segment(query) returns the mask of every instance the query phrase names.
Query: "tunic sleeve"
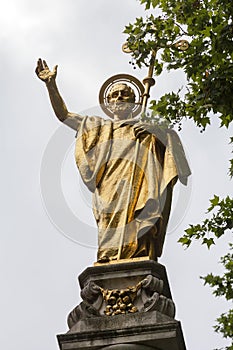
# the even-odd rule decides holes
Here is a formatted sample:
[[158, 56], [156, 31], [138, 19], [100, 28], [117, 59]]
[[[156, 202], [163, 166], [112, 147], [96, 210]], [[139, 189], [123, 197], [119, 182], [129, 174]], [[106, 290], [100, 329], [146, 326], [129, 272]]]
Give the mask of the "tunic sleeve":
[[81, 124], [83, 120], [83, 116], [76, 114], [71, 114], [68, 118], [63, 121], [63, 123], [76, 131], [80, 129]]
[[167, 137], [166, 148], [164, 158], [163, 172], [163, 176], [161, 184], [161, 194], [165, 190], [170, 182], [174, 179], [178, 177], [180, 181], [183, 185], [187, 185], [188, 176], [192, 174], [186, 158], [184, 150], [179, 137], [175, 131], [169, 130], [167, 133]]
[[84, 182], [90, 191], [94, 192], [100, 181], [106, 165], [111, 147], [112, 133], [112, 122], [104, 120], [99, 117], [84, 117], [81, 124], [78, 132], [76, 144], [75, 155], [76, 163], [80, 172], [82, 178]]
[[177, 174], [180, 181], [183, 185], [187, 185], [188, 178], [191, 174], [191, 171], [189, 165], [187, 161], [183, 147], [179, 137], [175, 131], [171, 130], [170, 130], [168, 134], [169, 143], [170, 143], [171, 152], [173, 156], [177, 171]]

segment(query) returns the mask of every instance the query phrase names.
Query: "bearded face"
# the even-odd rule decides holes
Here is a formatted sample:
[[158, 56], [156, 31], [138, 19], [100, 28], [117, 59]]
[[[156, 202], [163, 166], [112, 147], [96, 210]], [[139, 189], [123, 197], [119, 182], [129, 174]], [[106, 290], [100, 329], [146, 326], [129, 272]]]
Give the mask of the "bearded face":
[[130, 115], [135, 103], [135, 95], [133, 91], [128, 85], [124, 84], [115, 84], [110, 91], [107, 97], [110, 109], [111, 109], [114, 114], [114, 118], [118, 119], [122, 119], [126, 118]]

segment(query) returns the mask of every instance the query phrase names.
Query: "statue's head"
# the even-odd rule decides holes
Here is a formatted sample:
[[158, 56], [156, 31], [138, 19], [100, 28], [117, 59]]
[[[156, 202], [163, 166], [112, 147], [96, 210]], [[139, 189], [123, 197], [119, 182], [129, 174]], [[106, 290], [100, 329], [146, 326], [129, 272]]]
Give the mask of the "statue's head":
[[112, 86], [107, 96], [107, 100], [109, 104], [109, 107], [114, 115], [114, 119], [126, 119], [130, 117], [135, 104], [135, 95], [134, 91], [131, 87], [124, 83], [117, 83]]

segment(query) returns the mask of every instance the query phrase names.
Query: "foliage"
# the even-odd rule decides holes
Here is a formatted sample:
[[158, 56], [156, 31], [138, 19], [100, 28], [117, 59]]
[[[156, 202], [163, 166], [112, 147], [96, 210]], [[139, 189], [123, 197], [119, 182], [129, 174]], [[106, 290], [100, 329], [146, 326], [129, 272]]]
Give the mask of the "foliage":
[[[127, 44], [131, 52], [133, 68], [149, 67], [152, 63], [155, 75], [159, 76], [165, 71], [181, 69], [185, 72], [187, 81], [185, 88], [181, 87], [175, 92], [167, 93], [157, 101], [151, 101], [152, 118], [156, 123], [161, 116], [173, 125], [178, 123], [181, 129], [183, 119], [190, 119], [200, 128], [201, 133], [211, 124], [213, 113], [218, 117], [220, 127], [229, 128], [233, 120], [233, 4], [232, 0], [139, 0], [146, 10], [152, 10], [145, 18], [137, 18], [134, 23], [127, 26], [124, 31], [127, 35]], [[221, 200], [216, 194], [210, 201], [208, 212], [211, 217], [196, 225], [190, 225], [179, 242], [188, 248], [193, 240], [198, 240], [209, 248], [216, 243], [218, 239], [227, 232], [231, 232], [233, 225], [233, 199], [228, 196]], [[223, 257], [221, 261], [225, 269], [223, 276], [215, 276], [211, 273], [203, 278], [204, 282], [214, 289], [213, 294], [217, 296], [223, 296], [228, 300], [232, 300], [233, 259], [232, 252], [232, 245], [230, 245], [230, 252]], [[215, 331], [221, 333], [226, 338], [232, 338], [233, 322], [233, 309], [226, 313], [222, 314], [217, 320]], [[189, 50], [183, 51], [179, 43], [181, 39], [189, 40]], [[229, 175], [233, 177], [233, 159], [230, 160]], [[233, 343], [225, 349], [233, 350]], [[157, 54], [153, 62], [153, 53]], [[233, 145], [233, 136], [229, 143]]]
[[[216, 239], [218, 239], [227, 232], [233, 232], [233, 199], [228, 196], [224, 199], [220, 200], [218, 196], [215, 195], [210, 201], [211, 204], [207, 211], [208, 213], [212, 212], [212, 216], [209, 218], [204, 220], [202, 224], [192, 225], [189, 228], [185, 230], [185, 234], [178, 241], [188, 248], [193, 240], [198, 240], [209, 248], [216, 243]], [[225, 269], [225, 273], [221, 276], [215, 275], [211, 273], [204, 277], [200, 277], [204, 280], [204, 283], [215, 289], [214, 289], [213, 293], [216, 297], [223, 296], [227, 300], [233, 300], [233, 253], [231, 252], [233, 249], [233, 244], [229, 244], [229, 252], [221, 258], [221, 262]], [[214, 327], [216, 332], [222, 333], [223, 337], [233, 339], [233, 309], [230, 309], [229, 311], [220, 315], [217, 319], [217, 323]], [[226, 350], [233, 350], [233, 341], [231, 346], [226, 348]]]
[[[182, 88], [177, 92], [167, 93], [158, 100], [151, 102], [151, 107], [154, 112], [166, 118], [171, 122], [178, 123], [185, 118], [191, 118], [203, 131], [211, 122], [210, 114], [217, 114], [220, 122], [220, 126], [228, 128], [233, 119], [233, 23], [232, 19], [233, 9], [233, 4], [231, 0], [140, 0], [141, 4], [144, 4], [146, 9], [151, 9], [159, 10], [161, 14], [157, 16], [151, 14], [144, 18], [137, 18], [135, 22], [126, 26], [125, 30], [128, 46], [132, 51], [132, 64], [140, 68], [150, 64], [152, 49], [156, 52], [160, 49], [154, 64], [155, 75], [159, 75], [165, 70], [181, 69], [186, 73], [187, 83], [185, 93], [181, 94]], [[181, 39], [188, 39], [191, 47], [186, 51], [178, 50], [175, 43]], [[230, 175], [233, 176], [233, 160], [230, 160]]]
[[[230, 250], [229, 248], [229, 253], [222, 257], [221, 260], [222, 265], [225, 267], [226, 271], [223, 276], [214, 276], [212, 273], [207, 275], [206, 277], [201, 277], [204, 279], [205, 283], [216, 289], [212, 293], [216, 296], [225, 296], [226, 300], [233, 300], [233, 253], [231, 252], [233, 249], [233, 244], [229, 244]], [[232, 333], [233, 331], [233, 327], [231, 331]]]
[[[178, 241], [188, 248], [193, 240], [198, 240], [209, 248], [216, 243], [216, 239], [218, 239], [227, 232], [233, 232], [233, 199], [228, 196], [224, 199], [221, 200], [216, 194], [210, 201], [210, 206], [207, 211], [207, 213], [212, 213], [211, 217], [203, 221], [202, 224], [192, 225], [187, 229], [186, 228], [185, 233]], [[221, 258], [221, 262], [225, 268], [225, 273], [221, 276], [215, 276], [211, 273], [204, 277], [200, 277], [204, 280], [204, 283], [215, 289], [214, 289], [213, 293], [216, 297], [221, 296], [225, 297], [226, 300], [233, 300], [233, 255], [231, 252], [233, 249], [233, 244], [229, 244], [230, 252]], [[217, 323], [214, 327], [216, 332], [222, 333], [223, 337], [233, 339], [233, 309], [230, 309], [227, 313], [223, 313], [216, 319]], [[226, 350], [233, 350], [233, 341], [231, 346], [226, 348]]]
[[[201, 277], [204, 279], [205, 283], [214, 288], [213, 294], [216, 296], [222, 296], [226, 298], [226, 300], [233, 300], [233, 253], [231, 252], [233, 249], [233, 245], [230, 243], [230, 252], [221, 258], [221, 262], [225, 268], [226, 272], [221, 276], [215, 276], [211, 273], [204, 277]], [[232, 328], [233, 322], [233, 309], [230, 309], [227, 313], [223, 313], [217, 320], [218, 324], [214, 327], [216, 332], [222, 333], [224, 338], [228, 338], [233, 339], [233, 326]], [[232, 350], [233, 348], [233, 340], [231, 346], [225, 349]]]
[[207, 245], [208, 249], [214, 244], [216, 239], [220, 238], [227, 230], [232, 230], [233, 226], [233, 199], [228, 196], [224, 199], [220, 200], [218, 196], [215, 195], [213, 199], [209, 200], [211, 204], [207, 211], [208, 213], [213, 212], [212, 216], [208, 219], [205, 219], [202, 224], [192, 225], [187, 229], [185, 230], [185, 234], [179, 240], [184, 246], [188, 247], [194, 239], [201, 240], [201, 243]]

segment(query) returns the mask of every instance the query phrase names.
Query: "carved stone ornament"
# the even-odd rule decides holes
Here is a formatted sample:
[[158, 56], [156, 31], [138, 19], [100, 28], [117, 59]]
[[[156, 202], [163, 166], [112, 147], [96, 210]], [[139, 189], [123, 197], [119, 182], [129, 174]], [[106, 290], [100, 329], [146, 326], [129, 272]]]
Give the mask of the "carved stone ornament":
[[172, 300], [162, 295], [163, 287], [163, 281], [151, 275], [149, 275], [134, 286], [123, 289], [104, 289], [99, 286], [93, 281], [88, 282], [82, 290], [81, 292], [81, 296], [83, 300], [68, 316], [68, 324], [70, 328], [81, 319], [88, 318], [95, 316], [113, 316], [121, 314], [134, 313], [139, 312], [158, 311], [170, 317], [174, 318], [175, 312], [175, 306]]
[[137, 296], [137, 292], [141, 289], [141, 282], [134, 287], [129, 287], [125, 289], [119, 290], [118, 289], [112, 290], [102, 290], [103, 297], [107, 304], [105, 311], [104, 310], [105, 315], [109, 316], [113, 316], [119, 314], [133, 313], [138, 312], [138, 308], [133, 304], [134, 301]]

